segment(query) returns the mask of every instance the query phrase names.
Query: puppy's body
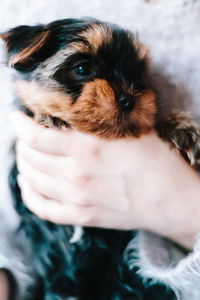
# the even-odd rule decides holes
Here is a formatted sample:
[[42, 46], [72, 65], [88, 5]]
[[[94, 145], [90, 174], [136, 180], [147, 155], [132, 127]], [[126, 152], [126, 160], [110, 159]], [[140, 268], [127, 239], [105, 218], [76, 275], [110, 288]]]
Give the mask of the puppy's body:
[[[37, 120], [47, 127], [58, 127], [69, 126], [76, 130], [95, 134], [104, 138], [122, 138], [128, 136], [138, 137], [155, 128], [160, 136], [174, 147], [197, 169], [199, 168], [199, 131], [186, 116], [173, 114], [155, 123], [156, 105], [154, 92], [150, 89], [148, 81], [148, 62], [147, 51], [131, 33], [111, 24], [106, 24], [96, 20], [76, 20], [68, 19], [51, 23], [45, 26], [20, 26], [1, 36], [6, 43], [8, 54], [8, 64], [18, 70], [25, 78], [16, 82], [18, 92], [26, 108], [32, 112]], [[36, 299], [66, 299], [73, 297], [80, 300], [99, 299], [106, 300], [133, 299], [138, 295], [133, 275], [123, 258], [123, 254], [132, 236], [131, 232], [91, 229], [85, 229], [82, 239], [75, 244], [68, 243], [74, 231], [68, 226], [59, 226], [39, 219], [27, 210], [22, 201], [19, 188], [16, 181], [17, 170], [14, 166], [10, 176], [10, 184], [16, 209], [22, 218], [20, 229], [26, 232], [27, 242], [31, 245], [38, 281], [41, 285], [41, 296], [36, 295]]]

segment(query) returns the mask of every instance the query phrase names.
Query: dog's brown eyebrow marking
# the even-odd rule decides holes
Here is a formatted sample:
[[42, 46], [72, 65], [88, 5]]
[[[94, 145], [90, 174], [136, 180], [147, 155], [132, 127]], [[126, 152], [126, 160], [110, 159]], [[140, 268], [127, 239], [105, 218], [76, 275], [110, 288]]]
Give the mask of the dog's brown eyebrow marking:
[[92, 24], [88, 29], [79, 35], [87, 39], [88, 42], [93, 51], [96, 53], [101, 45], [105, 42], [105, 43], [111, 41], [112, 39], [112, 29], [107, 26], [104, 24]]
[[70, 45], [65, 48], [66, 52], [70, 52], [68, 53], [71, 54], [78, 52], [88, 52], [88, 46], [83, 42], [72, 42]]
[[[38, 36], [37, 36], [29, 46], [25, 48], [21, 51], [19, 53], [15, 54], [12, 55], [9, 61], [9, 67], [13, 67], [16, 63], [26, 63], [26, 60], [30, 58], [31, 55], [41, 49], [42, 47], [45, 43], [47, 38], [49, 37], [50, 31], [44, 31]], [[9, 43], [8, 46], [9, 48]], [[6, 37], [5, 38], [6, 40]]]

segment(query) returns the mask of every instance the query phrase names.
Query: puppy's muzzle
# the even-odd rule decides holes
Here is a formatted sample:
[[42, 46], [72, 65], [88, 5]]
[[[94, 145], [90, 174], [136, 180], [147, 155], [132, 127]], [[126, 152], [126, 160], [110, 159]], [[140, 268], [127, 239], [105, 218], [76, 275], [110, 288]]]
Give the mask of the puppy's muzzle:
[[133, 110], [135, 102], [135, 98], [131, 95], [127, 94], [123, 94], [118, 97], [118, 102], [120, 106], [125, 113], [129, 113]]

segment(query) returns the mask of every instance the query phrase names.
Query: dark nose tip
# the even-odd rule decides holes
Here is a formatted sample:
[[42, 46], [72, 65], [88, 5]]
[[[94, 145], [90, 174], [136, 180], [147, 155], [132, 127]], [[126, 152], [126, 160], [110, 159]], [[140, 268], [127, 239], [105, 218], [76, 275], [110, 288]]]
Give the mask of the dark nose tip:
[[121, 95], [118, 99], [118, 101], [124, 112], [127, 113], [131, 112], [132, 108], [133, 109], [135, 102], [135, 98], [131, 95]]

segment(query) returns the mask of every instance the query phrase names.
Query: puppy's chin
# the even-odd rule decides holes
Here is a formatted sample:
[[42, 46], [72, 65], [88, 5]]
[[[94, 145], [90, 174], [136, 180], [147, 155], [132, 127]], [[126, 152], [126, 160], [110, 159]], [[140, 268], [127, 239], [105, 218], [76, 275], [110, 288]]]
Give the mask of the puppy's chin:
[[73, 128], [82, 132], [91, 133], [106, 138], [116, 138], [128, 136], [133, 136], [138, 137], [142, 134], [146, 133], [154, 127], [154, 118], [156, 113], [155, 94], [150, 90], [144, 90], [134, 95], [135, 101], [135, 105], [133, 109], [130, 113], [124, 113], [119, 106], [115, 98], [114, 92], [105, 79], [95, 79], [94, 81], [85, 83], [81, 93], [74, 103], [73, 97], [61, 91], [50, 90], [42, 86], [35, 81], [30, 82], [24, 81], [16, 81], [16, 90], [26, 108], [33, 112], [37, 120], [39, 120], [41, 115], [45, 115], [62, 120]]

